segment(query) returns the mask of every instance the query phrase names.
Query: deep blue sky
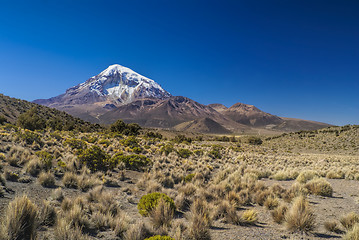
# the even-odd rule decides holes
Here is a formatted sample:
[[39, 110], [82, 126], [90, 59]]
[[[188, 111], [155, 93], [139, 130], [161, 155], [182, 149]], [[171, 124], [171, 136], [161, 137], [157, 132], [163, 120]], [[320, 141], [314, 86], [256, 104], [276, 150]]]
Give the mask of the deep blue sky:
[[118, 63], [157, 81], [165, 89], [174, 95], [183, 95], [204, 104], [221, 103], [230, 106], [237, 102], [252, 104], [267, 112], [281, 116], [308, 119], [340, 125], [359, 123], [359, 1], [305, 0], [255, 0], [251, 1], [231, 0], [214, 1], [208, 0], [153, 0], [149, 1], [63, 0], [21, 1], [0, 0], [0, 92], [6, 95], [28, 100], [55, 96], [97, 74], [111, 64]]

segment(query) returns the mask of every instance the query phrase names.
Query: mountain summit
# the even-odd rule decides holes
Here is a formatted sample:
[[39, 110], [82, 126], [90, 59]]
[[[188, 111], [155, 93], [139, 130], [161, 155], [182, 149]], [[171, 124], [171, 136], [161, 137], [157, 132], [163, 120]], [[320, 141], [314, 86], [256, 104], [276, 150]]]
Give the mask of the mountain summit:
[[74, 88], [70, 88], [67, 92], [71, 93], [76, 92], [83, 90], [92, 92], [97, 94], [100, 96], [104, 96], [109, 98], [119, 103], [124, 104], [129, 103], [137, 99], [148, 98], [154, 98], [161, 99], [166, 98], [171, 96], [168, 92], [164, 90], [161, 86], [154, 81], [137, 73], [130, 69], [117, 64], [115, 64], [110, 66], [99, 74], [91, 78], [84, 83], [76, 86]]
[[40, 99], [33, 101], [36, 103], [66, 111], [73, 115], [81, 117], [90, 121], [95, 121], [95, 118], [110, 109], [112, 109], [122, 105], [127, 104], [139, 99], [149, 98], [158, 99], [165, 99], [171, 97], [171, 94], [166, 91], [157, 83], [153, 80], [139, 74], [129, 68], [116, 64], [109, 66], [109, 67], [97, 75], [92, 77], [85, 82], [70, 88], [63, 94], [49, 99]]

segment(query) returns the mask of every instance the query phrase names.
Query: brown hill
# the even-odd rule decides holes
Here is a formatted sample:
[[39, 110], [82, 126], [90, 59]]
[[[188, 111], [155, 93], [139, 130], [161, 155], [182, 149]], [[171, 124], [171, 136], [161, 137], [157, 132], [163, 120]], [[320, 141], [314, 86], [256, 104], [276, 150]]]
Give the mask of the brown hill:
[[208, 105], [225, 116], [239, 123], [256, 128], [263, 128], [286, 132], [304, 130], [313, 130], [322, 128], [330, 126], [329, 124], [311, 121], [305, 120], [288, 118], [280, 117], [265, 112], [252, 105], [245, 104], [241, 103], [237, 103], [232, 106], [228, 108], [221, 104], [212, 104]]
[[182, 123], [175, 126], [174, 129], [178, 131], [194, 132], [199, 133], [203, 133], [224, 134], [228, 134], [232, 132], [225, 128], [217, 122], [209, 118], [200, 118], [202, 119], [198, 119], [191, 121]]
[[171, 97], [163, 100], [155, 99], [146, 99], [138, 100], [128, 104], [119, 107], [100, 116], [99, 121], [106, 123], [111, 123], [120, 118], [127, 122], [135, 122], [147, 127], [152, 127], [171, 128], [181, 123], [204, 118], [209, 118], [231, 131], [238, 132], [249, 128], [224, 116], [208, 106], [204, 105], [185, 97], [179, 96], [175, 97]]

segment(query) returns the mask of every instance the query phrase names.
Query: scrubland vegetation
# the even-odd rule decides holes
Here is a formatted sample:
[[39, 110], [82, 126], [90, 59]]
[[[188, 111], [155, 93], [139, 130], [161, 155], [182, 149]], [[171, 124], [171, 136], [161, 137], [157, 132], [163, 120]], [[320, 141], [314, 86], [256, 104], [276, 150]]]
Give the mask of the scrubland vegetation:
[[191, 239], [195, 240], [216, 239], [317, 239], [332, 238], [359, 239], [359, 126], [333, 127], [317, 131], [286, 134], [273, 137], [243, 136], [229, 136], [221, 137], [201, 136], [196, 138], [180, 135], [169, 137], [164, 132], [142, 129], [136, 124], [126, 124], [120, 121], [107, 128], [80, 127], [68, 130], [41, 124], [34, 128], [38, 119], [30, 127], [25, 123], [36, 116], [29, 114], [13, 125], [2, 121], [0, 127], [0, 200], [1, 222], [0, 239], [75, 239], [178, 240]]

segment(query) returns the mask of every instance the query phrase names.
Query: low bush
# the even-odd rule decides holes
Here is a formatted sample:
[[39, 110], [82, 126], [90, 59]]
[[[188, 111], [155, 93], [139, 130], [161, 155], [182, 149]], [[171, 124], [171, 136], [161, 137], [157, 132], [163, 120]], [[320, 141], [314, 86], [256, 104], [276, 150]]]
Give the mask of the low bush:
[[45, 151], [38, 151], [40, 152], [36, 152], [37, 157], [38, 156], [42, 163], [42, 165], [46, 170], [50, 170], [52, 166], [52, 164], [53, 156], [49, 153]]
[[106, 171], [113, 168], [114, 166], [110, 160], [110, 156], [98, 146], [92, 146], [91, 148], [84, 150], [80, 155], [79, 153], [78, 158], [82, 164], [85, 164], [92, 172], [99, 171]]
[[166, 155], [166, 156], [170, 155], [168, 154], [174, 151], [174, 146], [171, 144], [165, 144], [167, 145], [163, 145], [160, 149], [160, 151], [161, 153]]
[[142, 196], [137, 206], [138, 209], [140, 214], [143, 216], [148, 216], [152, 210], [156, 208], [160, 200], [161, 199], [165, 201], [170, 207], [174, 212], [175, 208], [175, 205], [173, 199], [169, 197], [165, 194], [164, 193], [154, 192], [155, 193], [150, 193], [146, 195]]
[[254, 145], [261, 145], [263, 142], [261, 138], [254, 136], [252, 136], [248, 138], [247, 141], [249, 144]]
[[179, 149], [177, 152], [178, 156], [182, 157], [183, 158], [187, 158], [194, 153], [191, 153], [193, 152], [188, 149]]
[[142, 155], [138, 155], [134, 154], [130, 155], [123, 155], [123, 153], [119, 153], [117, 154], [116, 154], [112, 157], [111, 162], [115, 165], [119, 164], [117, 163], [122, 163], [124, 164], [126, 169], [134, 170], [138, 171], [142, 171], [145, 167], [151, 164], [151, 162], [146, 156]]
[[73, 138], [69, 139], [66, 139], [64, 143], [66, 145], [67, 145], [73, 149], [80, 150], [86, 149], [87, 147], [87, 145], [85, 141], [78, 139]]

